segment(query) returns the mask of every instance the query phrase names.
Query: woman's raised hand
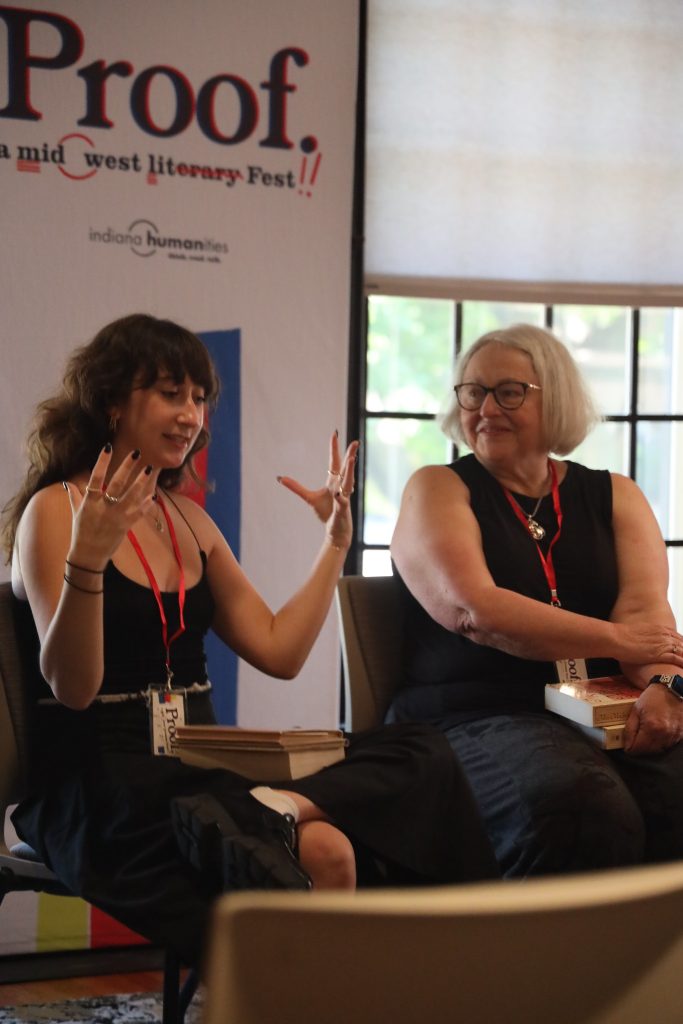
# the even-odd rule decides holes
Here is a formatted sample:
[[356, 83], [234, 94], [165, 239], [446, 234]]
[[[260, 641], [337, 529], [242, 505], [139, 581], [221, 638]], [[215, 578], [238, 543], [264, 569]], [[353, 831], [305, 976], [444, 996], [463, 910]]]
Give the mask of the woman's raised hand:
[[338, 434], [336, 430], [330, 439], [328, 467], [324, 486], [312, 491], [290, 477], [277, 477], [279, 482], [305, 501], [314, 511], [319, 520], [326, 524], [326, 534], [331, 544], [336, 548], [346, 550], [351, 543], [353, 528], [350, 506], [350, 497], [354, 489], [356, 457], [359, 445], [358, 441], [350, 442], [342, 459], [339, 450]]
[[139, 451], [130, 452], [105, 485], [108, 469], [112, 458], [111, 447], [106, 444], [99, 456], [83, 493], [74, 483], [65, 483], [73, 515], [73, 525], [70, 555], [95, 571], [104, 568], [123, 540], [126, 534], [149, 508], [152, 503], [159, 471], [149, 466], [139, 466]]

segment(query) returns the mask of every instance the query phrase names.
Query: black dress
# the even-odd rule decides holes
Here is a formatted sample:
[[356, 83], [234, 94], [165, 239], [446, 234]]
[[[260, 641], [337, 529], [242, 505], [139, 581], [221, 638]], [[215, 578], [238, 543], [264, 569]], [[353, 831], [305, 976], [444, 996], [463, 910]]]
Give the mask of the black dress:
[[[236, 821], [246, 829], [260, 807], [248, 793], [254, 782], [224, 769], [209, 770], [185, 765], [175, 757], [152, 756], [147, 705], [137, 693], [165, 679], [159, 613], [151, 590], [125, 577], [110, 563], [104, 575], [105, 676], [100, 695], [131, 694], [133, 699], [116, 702], [96, 701], [85, 711], [73, 711], [57, 703], [37, 671], [37, 637], [28, 605], [18, 601], [18, 618], [24, 633], [23, 649], [33, 649], [33, 694], [36, 734], [32, 795], [18, 806], [12, 819], [20, 837], [32, 845], [71, 890], [157, 944], [172, 946], [188, 964], [198, 963], [209, 910], [216, 892], [207, 891], [206, 883], [179, 855], [168, 810], [172, 798], [206, 792], [219, 799]], [[373, 882], [445, 883], [495, 876], [497, 870], [465, 780], [445, 738], [424, 725], [398, 725], [351, 736], [345, 760], [306, 778], [283, 783], [283, 787], [300, 792], [320, 806], [353, 843], [361, 864], [373, 865]], [[212, 618], [213, 604], [205, 569], [198, 584], [186, 591], [185, 632], [170, 646], [174, 688], [207, 682], [203, 638]], [[187, 722], [197, 724], [216, 721], [209, 692], [187, 695]], [[172, 635], [178, 620], [177, 593], [161, 595]]]
[[[469, 781], [504, 877], [517, 877], [596, 869], [683, 858], [683, 743], [661, 753], [635, 757], [621, 751], [603, 752], [570, 723], [544, 709], [544, 685], [557, 679], [554, 663], [520, 658], [446, 630], [429, 616], [400, 580], [405, 607], [405, 677], [388, 712], [389, 722], [424, 721], [443, 730]], [[560, 490], [563, 517], [560, 537], [553, 549], [558, 592], [564, 610], [607, 621], [618, 594], [618, 572], [612, 518], [612, 484], [610, 474], [569, 462]], [[471, 507], [480, 527], [485, 560], [496, 585], [548, 605], [550, 593], [536, 544], [511, 510], [500, 483], [470, 454], [450, 466], [469, 488]], [[534, 515], [547, 532], [540, 545], [545, 555], [558, 527], [551, 497], [546, 495]], [[620, 671], [615, 660], [588, 659], [587, 672], [593, 677]], [[536, 502], [516, 494], [519, 504], [529, 513]]]

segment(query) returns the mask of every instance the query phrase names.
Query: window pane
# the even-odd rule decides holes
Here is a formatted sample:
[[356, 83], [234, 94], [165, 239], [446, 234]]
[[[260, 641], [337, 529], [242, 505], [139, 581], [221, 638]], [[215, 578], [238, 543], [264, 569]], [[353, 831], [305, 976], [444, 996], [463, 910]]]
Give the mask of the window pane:
[[450, 300], [420, 299], [385, 296], [374, 296], [369, 299], [366, 406], [370, 411], [417, 412], [437, 413], [451, 381], [454, 347], [454, 305]]
[[669, 548], [668, 551], [670, 578], [668, 594], [670, 604], [679, 627], [683, 624], [683, 548]]
[[672, 540], [683, 540], [683, 502], [678, 474], [679, 468], [683, 463], [683, 422], [644, 422], [638, 423], [637, 436], [636, 480], [650, 502], [665, 538]]
[[640, 413], [663, 414], [683, 412], [683, 311], [679, 309], [642, 309], [640, 321], [639, 359], [639, 387], [638, 404]]
[[629, 429], [627, 423], [604, 422], [597, 425], [584, 441], [567, 457], [571, 460], [578, 462], [592, 469], [603, 469], [628, 475], [629, 457]]
[[554, 306], [553, 321], [553, 331], [569, 348], [590, 386], [601, 412], [607, 415], [625, 414], [629, 411], [630, 399], [630, 351], [631, 321], [630, 310], [619, 307], [567, 305]]
[[389, 544], [398, 513], [402, 491], [410, 475], [420, 466], [436, 463], [443, 464], [450, 460], [450, 443], [440, 431], [435, 422], [411, 419], [369, 418], [366, 427], [366, 454], [364, 542], [371, 544]]
[[372, 550], [364, 550], [362, 558], [362, 576], [388, 576], [392, 575], [391, 560], [389, 549], [378, 550], [373, 548]]
[[514, 302], [480, 302], [471, 301], [462, 303], [462, 352], [466, 349], [485, 333], [519, 323], [528, 323], [542, 327], [545, 322], [545, 308], [542, 304]]

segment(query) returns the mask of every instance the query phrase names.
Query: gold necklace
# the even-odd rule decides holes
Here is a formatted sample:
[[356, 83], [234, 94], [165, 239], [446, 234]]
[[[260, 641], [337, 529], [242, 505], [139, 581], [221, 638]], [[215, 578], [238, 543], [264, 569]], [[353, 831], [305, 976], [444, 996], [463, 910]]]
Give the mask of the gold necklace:
[[522, 509], [523, 513], [527, 520], [529, 532], [534, 540], [539, 541], [544, 538], [546, 531], [544, 527], [536, 521], [535, 517], [538, 511], [544, 495], [541, 495], [531, 513], [527, 513]]
[[[517, 504], [527, 521], [528, 529], [531, 536], [537, 542], [543, 539], [546, 533], [545, 529], [535, 518], [545, 495], [543, 492], [538, 499], [531, 513], [528, 513]], [[549, 477], [552, 482], [552, 474], [549, 467], [548, 474], [543, 486], [544, 491]]]
[[164, 533], [164, 525], [163, 520], [159, 512], [158, 503], [158, 497], [156, 493], [153, 496], [153, 504], [151, 507], [152, 516], [156, 530], [160, 533]]

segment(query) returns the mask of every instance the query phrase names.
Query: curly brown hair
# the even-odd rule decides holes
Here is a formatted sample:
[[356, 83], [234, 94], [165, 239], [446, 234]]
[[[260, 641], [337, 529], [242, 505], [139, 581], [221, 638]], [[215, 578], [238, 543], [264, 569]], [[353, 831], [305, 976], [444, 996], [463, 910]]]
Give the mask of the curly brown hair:
[[[102, 447], [111, 438], [110, 410], [127, 399], [134, 387], [151, 387], [161, 371], [168, 374], [179, 384], [187, 377], [203, 388], [208, 406], [215, 406], [221, 386], [208, 351], [196, 335], [176, 323], [144, 314], [133, 314], [114, 321], [101, 329], [89, 344], [76, 350], [69, 359], [60, 391], [38, 405], [27, 443], [29, 467], [21, 488], [3, 509], [1, 538], [7, 557], [11, 558], [18, 523], [30, 499], [38, 490], [92, 468]], [[165, 470], [159, 476], [159, 486], [170, 489], [177, 488], [188, 474], [199, 483], [192, 462], [193, 456], [208, 444], [209, 431], [203, 426], [197, 439], [180, 468]]]

